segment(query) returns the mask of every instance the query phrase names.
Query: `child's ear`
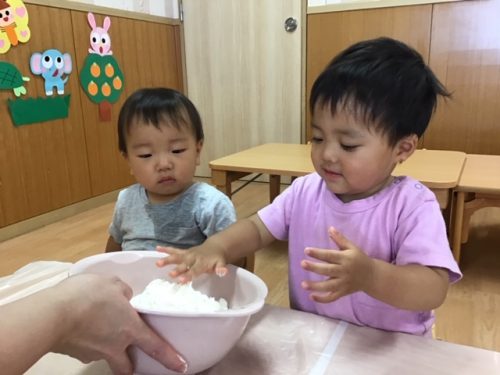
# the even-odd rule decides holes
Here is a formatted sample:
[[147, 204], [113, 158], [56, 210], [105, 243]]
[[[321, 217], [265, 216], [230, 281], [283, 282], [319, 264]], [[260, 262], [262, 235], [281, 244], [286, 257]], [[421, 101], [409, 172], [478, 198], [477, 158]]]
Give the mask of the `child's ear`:
[[125, 152], [121, 151], [120, 153], [121, 155], [125, 160], [128, 164], [130, 169], [129, 171], [130, 175], [134, 175], [132, 168], [130, 166], [130, 162], [127, 152]]
[[398, 163], [401, 163], [410, 157], [416, 149], [418, 142], [418, 138], [416, 134], [412, 134], [403, 138], [399, 140], [396, 146], [396, 158]]
[[200, 157], [201, 151], [203, 147], [203, 140], [201, 140], [197, 142], [196, 147], [197, 156], [196, 157], [196, 165], [200, 165]]

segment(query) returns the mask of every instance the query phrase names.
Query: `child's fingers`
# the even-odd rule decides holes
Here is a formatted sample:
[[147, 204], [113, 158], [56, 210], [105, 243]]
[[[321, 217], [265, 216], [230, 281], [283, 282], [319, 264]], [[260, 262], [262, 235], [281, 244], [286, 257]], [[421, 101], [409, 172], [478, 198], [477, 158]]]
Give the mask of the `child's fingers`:
[[176, 255], [169, 255], [156, 261], [156, 265], [159, 267], [163, 267], [172, 264], [180, 264], [184, 262], [184, 261], [183, 257]]
[[341, 274], [341, 269], [339, 265], [335, 264], [319, 262], [314, 262], [307, 260], [302, 260], [300, 264], [303, 269], [312, 272], [326, 276], [331, 277], [336, 277]]
[[339, 249], [340, 250], [344, 250], [348, 249], [355, 248], [355, 245], [348, 240], [345, 236], [336, 229], [334, 227], [330, 227], [328, 230], [329, 237], [338, 245]]
[[334, 250], [328, 249], [320, 249], [308, 247], [304, 250], [305, 255], [310, 256], [308, 257], [314, 258], [321, 261], [333, 264], [339, 264], [344, 256], [341, 251]]
[[330, 279], [323, 281], [317, 282], [309, 281], [309, 280], [301, 282], [301, 286], [306, 290], [311, 291], [310, 298], [316, 302], [327, 303], [332, 302], [345, 295], [341, 290], [339, 281]]
[[337, 293], [331, 292], [322, 294], [314, 293], [310, 294], [310, 298], [316, 302], [323, 303], [330, 303], [335, 301], [342, 297], [343, 295]]
[[170, 255], [182, 254], [185, 250], [178, 249], [171, 247], [157, 246], [156, 249], [156, 251], [164, 253]]
[[173, 248], [171, 247], [167, 247], [157, 246], [156, 249], [159, 252], [169, 255], [164, 258], [157, 260], [156, 264], [160, 267], [163, 267], [170, 264], [179, 264], [184, 263], [189, 264], [189, 254], [187, 251]]

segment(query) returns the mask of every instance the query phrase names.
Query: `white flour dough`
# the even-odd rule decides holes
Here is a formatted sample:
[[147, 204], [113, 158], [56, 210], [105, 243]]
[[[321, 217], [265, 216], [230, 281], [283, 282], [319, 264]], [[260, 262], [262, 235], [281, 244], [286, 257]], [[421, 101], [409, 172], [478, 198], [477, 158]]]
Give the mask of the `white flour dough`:
[[212, 312], [228, 310], [228, 305], [226, 300], [222, 298], [217, 300], [193, 289], [191, 283], [187, 284], [180, 284], [161, 279], [155, 279], [148, 284], [142, 293], [135, 296], [129, 302], [136, 308], [160, 312]]

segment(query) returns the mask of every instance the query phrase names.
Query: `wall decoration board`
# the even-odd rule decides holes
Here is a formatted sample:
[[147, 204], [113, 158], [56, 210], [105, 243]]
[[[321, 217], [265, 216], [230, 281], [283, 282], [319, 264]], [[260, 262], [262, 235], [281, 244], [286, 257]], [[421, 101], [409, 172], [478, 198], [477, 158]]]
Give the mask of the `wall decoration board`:
[[183, 91], [183, 73], [180, 42], [180, 24], [134, 19], [130, 17], [110, 16], [112, 25], [110, 33], [113, 39], [113, 54], [119, 62], [126, 80], [123, 92], [112, 107], [110, 122], [102, 122], [99, 118], [98, 108], [81, 89], [79, 73], [88, 54], [90, 29], [87, 20], [87, 11], [92, 10], [99, 25], [103, 24], [104, 16], [97, 7], [83, 11], [28, 3], [27, 8], [30, 13], [31, 38], [29, 43], [19, 45], [0, 57], [0, 61], [6, 61], [14, 65], [23, 77], [30, 77], [30, 82], [23, 82], [28, 94], [22, 97], [46, 97], [45, 80], [30, 72], [30, 58], [33, 53], [56, 49], [72, 57], [72, 73], [67, 76], [64, 93], [71, 95], [68, 117], [15, 128], [6, 103], [16, 98], [12, 90], [0, 90], [0, 228], [7, 225], [127, 186], [133, 182], [126, 164], [118, 151], [116, 131], [116, 122], [120, 108], [127, 96], [138, 88], [156, 86], [167, 86]]
[[[92, 190], [94, 195], [102, 194], [127, 185], [134, 181], [129, 172], [129, 168], [118, 151], [118, 142], [116, 128], [116, 122], [121, 106], [128, 96], [141, 87], [148, 87], [165, 86], [183, 91], [183, 85], [179, 26], [115, 17], [111, 17], [111, 23], [110, 34], [112, 41], [113, 56], [120, 62], [120, 67], [126, 80], [123, 92], [111, 109], [112, 122], [104, 122], [100, 121], [98, 107], [86, 95], [82, 95], [82, 105], [85, 127], [85, 136], [88, 149], [95, 151], [88, 154]], [[72, 17], [77, 66], [83, 66], [88, 53], [89, 43], [89, 27], [85, 13], [74, 11]], [[102, 25], [104, 16], [99, 14], [95, 14], [98, 25]]]
[[153, 15], [171, 18], [179, 18], [179, 9], [178, 0], [70, 0], [73, 2], [92, 4], [118, 9]]
[[111, 25], [111, 21], [108, 16], [104, 17], [103, 26], [97, 26], [94, 14], [90, 12], [86, 15], [91, 28], [89, 39], [91, 48], [88, 49], [89, 54], [85, 59], [84, 64], [80, 72], [80, 80], [82, 88], [89, 98], [92, 101], [99, 106], [99, 116], [102, 121], [111, 121], [111, 105], [117, 101], [123, 91], [124, 81], [124, 76], [116, 59], [113, 55], [109, 29]]
[[[90, 196], [91, 192], [82, 111], [79, 105], [81, 92], [77, 77], [74, 73], [69, 78], [64, 90], [72, 95], [71, 109], [67, 118], [16, 128], [13, 124], [7, 105], [8, 99], [15, 99], [14, 93], [4, 90], [0, 91], [0, 225], [5, 225], [85, 199]], [[44, 51], [55, 46], [60, 50], [75, 55], [73, 36], [71, 32], [71, 12], [67, 10], [26, 4], [31, 16], [30, 21], [32, 36], [29, 43], [21, 44], [0, 57], [16, 66], [23, 76], [30, 77], [30, 81], [25, 83], [27, 93], [26, 97], [45, 97], [44, 80], [32, 75], [29, 64], [31, 55], [37, 51]]]
[[0, 54], [4, 54], [8, 52], [11, 47], [15, 47], [20, 43], [27, 43], [31, 35], [29, 25], [28, 26], [29, 20], [28, 12], [24, 3], [20, 0], [0, 0]]

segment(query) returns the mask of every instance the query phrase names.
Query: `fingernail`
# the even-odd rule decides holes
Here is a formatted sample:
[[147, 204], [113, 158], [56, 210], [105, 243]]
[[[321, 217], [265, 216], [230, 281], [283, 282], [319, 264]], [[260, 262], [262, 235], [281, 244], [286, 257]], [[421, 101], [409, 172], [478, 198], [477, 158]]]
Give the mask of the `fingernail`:
[[186, 361], [181, 355], [177, 354], [178, 361], [179, 360], [182, 364], [182, 368], [180, 369], [182, 373], [186, 373], [188, 369], [188, 365]]
[[226, 270], [222, 269], [217, 269], [216, 271], [216, 275], [219, 277], [224, 277], [226, 274]]

